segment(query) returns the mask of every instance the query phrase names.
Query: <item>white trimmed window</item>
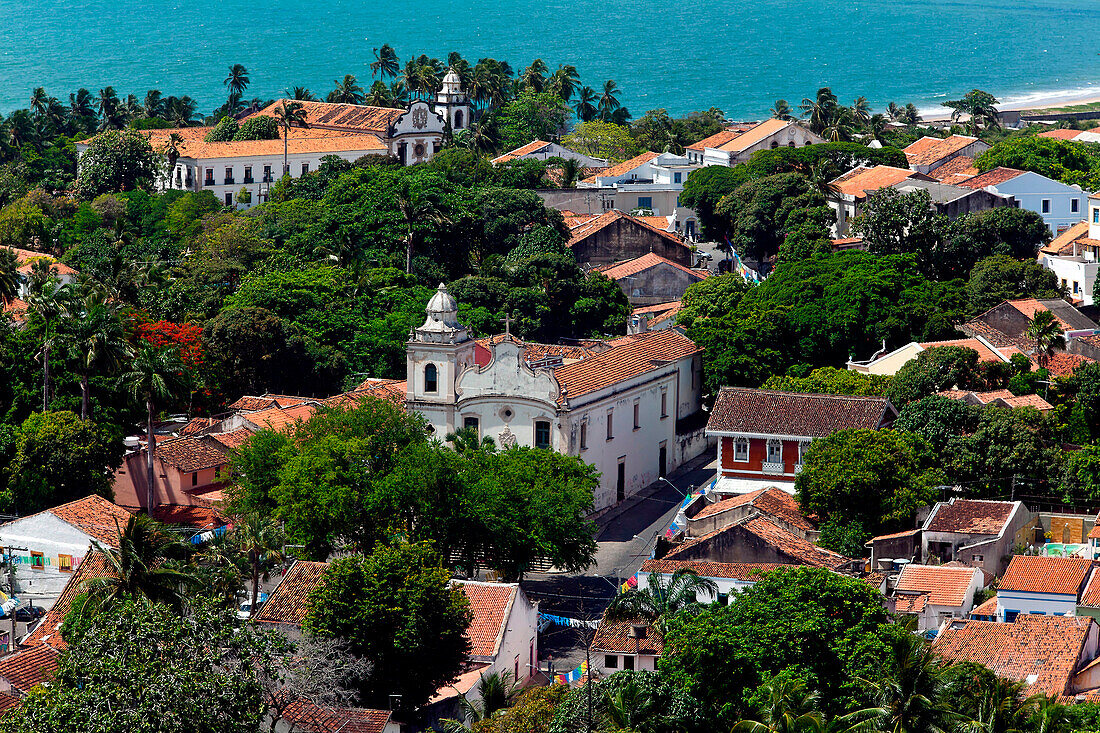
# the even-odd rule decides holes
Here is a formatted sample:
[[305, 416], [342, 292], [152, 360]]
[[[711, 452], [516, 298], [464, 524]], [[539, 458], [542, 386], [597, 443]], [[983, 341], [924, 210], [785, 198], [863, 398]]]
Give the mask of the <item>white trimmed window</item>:
[[811, 441], [800, 441], [799, 445], [798, 464], [800, 465], [804, 463], [805, 457], [810, 449]]
[[770, 439], [767, 444], [767, 462], [772, 463], [782, 463], [783, 459], [783, 444], [781, 440], [775, 439]]
[[749, 459], [749, 439], [742, 437], [734, 439], [734, 461], [747, 462]]

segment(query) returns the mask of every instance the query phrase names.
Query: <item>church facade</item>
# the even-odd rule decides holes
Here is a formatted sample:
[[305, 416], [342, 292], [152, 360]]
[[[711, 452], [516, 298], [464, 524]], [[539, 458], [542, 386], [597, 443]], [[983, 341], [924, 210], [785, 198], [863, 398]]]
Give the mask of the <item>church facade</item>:
[[527, 446], [550, 449], [581, 458], [601, 472], [601, 483], [594, 500], [597, 511], [612, 507], [705, 450], [705, 445], [677, 433], [677, 423], [687, 424], [701, 409], [700, 348], [678, 331], [668, 330], [562, 346], [524, 342], [507, 333], [488, 339], [475, 339], [457, 319], [457, 304], [442, 284], [427, 306], [426, 323], [411, 332], [407, 348], [407, 408], [423, 415], [437, 438], [465, 427], [492, 438], [499, 447]]

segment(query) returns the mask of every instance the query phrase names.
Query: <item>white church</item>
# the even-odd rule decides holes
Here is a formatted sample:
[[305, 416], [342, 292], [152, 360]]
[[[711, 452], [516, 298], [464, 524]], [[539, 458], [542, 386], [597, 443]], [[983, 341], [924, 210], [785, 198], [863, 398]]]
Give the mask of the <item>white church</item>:
[[675, 329], [565, 345], [526, 343], [507, 333], [487, 339], [474, 339], [458, 319], [456, 302], [442, 283], [428, 304], [425, 323], [411, 332], [407, 348], [407, 408], [423, 415], [439, 439], [459, 428], [470, 428], [493, 439], [499, 447], [528, 446], [551, 449], [581, 458], [601, 472], [601, 484], [595, 495], [595, 511], [613, 506], [707, 449], [701, 429], [694, 429], [701, 411], [701, 349]]

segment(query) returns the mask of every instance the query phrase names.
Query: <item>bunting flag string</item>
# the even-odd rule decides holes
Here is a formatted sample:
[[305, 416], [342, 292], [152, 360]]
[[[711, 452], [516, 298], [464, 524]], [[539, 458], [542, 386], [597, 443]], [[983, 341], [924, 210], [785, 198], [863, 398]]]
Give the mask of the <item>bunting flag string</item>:
[[561, 684], [569, 684], [581, 681], [588, 670], [587, 662], [582, 662], [580, 666], [568, 673], [554, 675], [554, 682]]
[[599, 621], [595, 620], [588, 621], [550, 614], [540, 612], [539, 616], [543, 619], [560, 626], [572, 628], [584, 628], [597, 629]]
[[725, 237], [725, 242], [731, 253], [731, 257], [733, 264], [733, 271], [738, 273], [747, 281], [753, 283], [758, 283], [763, 281], [758, 272], [749, 267], [744, 263], [728, 238], [729, 237]]
[[620, 587], [620, 593], [624, 593], [628, 591], [637, 587], [638, 583], [637, 576], [635, 575], [627, 579]]

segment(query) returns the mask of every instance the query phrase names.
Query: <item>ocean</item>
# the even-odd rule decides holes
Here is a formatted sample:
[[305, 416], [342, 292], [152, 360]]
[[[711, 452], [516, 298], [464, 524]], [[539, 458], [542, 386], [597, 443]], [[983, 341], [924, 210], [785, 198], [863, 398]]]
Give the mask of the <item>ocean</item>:
[[225, 100], [223, 81], [230, 63], [248, 67], [252, 82], [245, 97], [273, 98], [292, 86], [306, 86], [323, 97], [345, 73], [370, 86], [372, 48], [391, 43], [402, 60], [423, 53], [443, 58], [454, 49], [472, 61], [485, 56], [509, 61], [517, 71], [538, 56], [552, 69], [562, 62], [576, 65], [584, 83], [598, 89], [607, 78], [619, 83], [622, 101], [636, 117], [659, 106], [676, 115], [713, 106], [740, 120], [764, 117], [777, 98], [795, 104], [821, 86], [830, 86], [846, 105], [861, 94], [878, 110], [891, 100], [929, 110], [976, 87], [992, 92], [1006, 103], [1100, 94], [1100, 3], [1096, 0], [512, 0], [405, 0], [398, 2], [335, 0], [0, 0], [0, 113], [26, 106], [36, 85], [64, 100], [81, 85], [95, 92], [107, 84], [141, 99], [149, 88], [197, 99], [204, 114]]

